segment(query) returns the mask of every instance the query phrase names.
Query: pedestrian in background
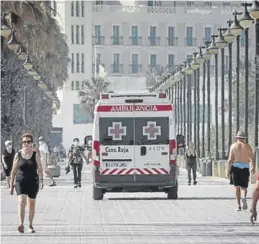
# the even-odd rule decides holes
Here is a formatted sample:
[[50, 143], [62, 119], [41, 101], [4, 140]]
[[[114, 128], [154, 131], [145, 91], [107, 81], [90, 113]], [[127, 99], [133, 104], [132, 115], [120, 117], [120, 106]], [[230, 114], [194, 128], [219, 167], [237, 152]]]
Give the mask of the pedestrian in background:
[[69, 162], [71, 165], [73, 170], [74, 180], [74, 188], [81, 187], [81, 174], [83, 166], [83, 158], [87, 163], [87, 159], [84, 154], [84, 149], [83, 147], [79, 145], [79, 140], [78, 138], [74, 138], [73, 141], [73, 143], [70, 149], [68, 154]]
[[241, 211], [241, 191], [242, 193], [242, 209], [245, 210], [248, 208], [246, 197], [247, 197], [247, 190], [249, 181], [250, 173], [249, 169], [250, 167], [250, 162], [252, 162], [252, 166], [251, 173], [254, 174], [255, 172], [255, 157], [251, 147], [245, 140], [247, 138], [244, 132], [239, 131], [236, 137], [237, 141], [231, 145], [229, 153], [228, 164], [227, 174], [228, 178], [232, 177], [232, 181], [235, 188], [237, 204], [238, 204], [237, 211]]
[[5, 143], [5, 148], [2, 157], [2, 162], [4, 170], [6, 177], [7, 184], [10, 189], [10, 176], [13, 165], [13, 162], [15, 154], [15, 150], [14, 150], [12, 145], [12, 141], [7, 140]]
[[196, 185], [197, 183], [197, 156], [194, 144], [193, 142], [189, 142], [188, 148], [187, 149], [185, 153], [185, 158], [186, 166], [188, 177], [188, 185], [191, 185], [192, 178], [191, 176], [191, 172], [193, 176], [193, 184]]
[[[39, 153], [32, 148], [33, 139], [32, 134], [26, 132], [21, 138], [22, 149], [18, 151], [15, 156], [11, 176], [11, 185], [10, 194], [13, 195], [14, 186], [16, 191], [18, 199], [18, 211], [19, 223], [18, 230], [20, 233], [24, 233], [24, 226], [25, 210], [28, 199], [29, 207], [29, 226], [28, 231], [33, 234], [35, 231], [33, 227], [33, 220], [35, 212], [35, 207], [36, 197], [38, 193], [39, 189], [43, 189], [43, 172]], [[15, 181], [15, 187], [14, 184], [14, 179]]]
[[43, 137], [39, 137], [39, 148], [41, 160], [43, 170], [49, 177], [52, 181], [52, 184], [48, 185], [51, 186], [56, 186], [56, 182], [55, 182], [53, 177], [52, 176], [48, 167], [49, 161], [49, 150], [47, 144], [44, 142]]
[[257, 211], [256, 209], [257, 203], [259, 199], [259, 172], [258, 174], [255, 186], [252, 197], [252, 201], [251, 216], [251, 221], [253, 225], [255, 223], [253, 222], [257, 220]]

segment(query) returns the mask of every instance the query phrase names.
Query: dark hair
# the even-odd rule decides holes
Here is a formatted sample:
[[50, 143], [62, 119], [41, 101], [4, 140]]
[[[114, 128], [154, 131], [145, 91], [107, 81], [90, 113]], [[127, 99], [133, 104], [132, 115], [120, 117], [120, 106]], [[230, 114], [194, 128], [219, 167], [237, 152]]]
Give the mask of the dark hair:
[[31, 133], [24, 133], [21, 137], [21, 142], [23, 138], [26, 137], [30, 138], [33, 143], [33, 137]]
[[79, 138], [75, 138], [74, 137], [73, 142], [78, 141], [79, 143]]

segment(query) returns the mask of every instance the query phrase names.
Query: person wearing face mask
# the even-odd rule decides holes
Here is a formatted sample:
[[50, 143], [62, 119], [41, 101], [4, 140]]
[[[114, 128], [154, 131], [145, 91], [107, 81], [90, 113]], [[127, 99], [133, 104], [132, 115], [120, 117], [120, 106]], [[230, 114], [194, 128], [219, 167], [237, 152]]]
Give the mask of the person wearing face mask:
[[84, 154], [84, 149], [83, 147], [79, 145], [79, 140], [78, 138], [74, 138], [73, 142], [74, 142], [71, 147], [68, 154], [69, 162], [71, 165], [73, 170], [74, 180], [74, 188], [80, 187], [81, 189], [81, 175], [83, 164], [83, 158], [87, 163], [87, 159]]
[[188, 185], [191, 185], [191, 170], [193, 174], [193, 184], [196, 185], [197, 183], [197, 179], [196, 181], [197, 175], [196, 173], [197, 169], [197, 156], [194, 144], [193, 142], [189, 142], [189, 144], [185, 154], [186, 167], [188, 175]]
[[4, 169], [6, 177], [6, 179], [9, 189], [10, 187], [10, 176], [13, 165], [14, 155], [15, 157], [15, 151], [12, 146], [12, 142], [8, 140], [8, 141], [5, 142], [5, 147], [6, 147], [3, 153], [2, 158], [2, 162]]
[[43, 170], [48, 177], [52, 180], [52, 184], [48, 186], [56, 186], [56, 183], [53, 178], [48, 167], [49, 157], [49, 150], [47, 144], [44, 142], [43, 137], [39, 137], [39, 149], [38, 149], [40, 153], [41, 161]]

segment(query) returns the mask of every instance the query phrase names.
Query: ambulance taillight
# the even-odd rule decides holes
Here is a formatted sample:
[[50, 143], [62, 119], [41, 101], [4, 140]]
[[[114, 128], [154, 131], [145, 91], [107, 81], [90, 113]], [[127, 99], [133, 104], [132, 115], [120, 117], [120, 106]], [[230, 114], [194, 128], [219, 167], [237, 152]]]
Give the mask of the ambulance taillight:
[[99, 141], [93, 141], [93, 165], [97, 167], [101, 166], [100, 165], [100, 145]]
[[177, 145], [176, 140], [170, 140], [170, 145], [169, 143], [170, 147], [170, 165], [176, 165], [177, 149]]
[[107, 94], [101, 94], [101, 99], [109, 99], [109, 95]]
[[159, 98], [166, 98], [166, 93], [159, 93]]

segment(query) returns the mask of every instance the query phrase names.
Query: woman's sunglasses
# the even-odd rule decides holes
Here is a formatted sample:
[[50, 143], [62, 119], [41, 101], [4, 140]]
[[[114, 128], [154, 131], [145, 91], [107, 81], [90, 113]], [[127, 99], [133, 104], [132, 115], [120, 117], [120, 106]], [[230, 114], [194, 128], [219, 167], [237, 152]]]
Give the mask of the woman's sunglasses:
[[22, 144], [31, 144], [33, 142], [30, 140], [26, 141], [22, 141]]

